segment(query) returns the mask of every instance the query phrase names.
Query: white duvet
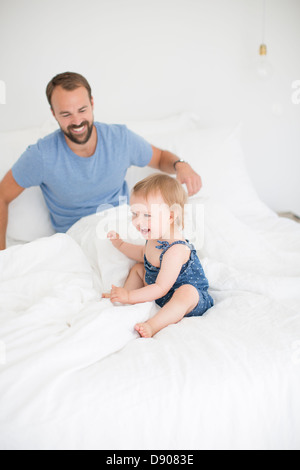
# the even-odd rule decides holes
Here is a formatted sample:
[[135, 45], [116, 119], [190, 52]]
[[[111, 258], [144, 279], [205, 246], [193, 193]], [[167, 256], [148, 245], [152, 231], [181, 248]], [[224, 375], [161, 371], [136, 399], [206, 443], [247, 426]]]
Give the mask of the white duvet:
[[[131, 264], [102, 235], [106, 228], [112, 227], [118, 210], [112, 210], [101, 216], [95, 215], [83, 219], [65, 235], [59, 234], [24, 245], [12, 247], [0, 254], [0, 449], [296, 449], [300, 446], [300, 225], [279, 218], [261, 204], [252, 209], [256, 216], [237, 217], [220, 204], [202, 197], [193, 199], [193, 204], [201, 204], [204, 209], [204, 241], [195, 239], [216, 306], [202, 317], [186, 319], [161, 331], [152, 339], [140, 339], [134, 329], [135, 323], [149, 318], [157, 309], [154, 302], [132, 306], [112, 306], [109, 300], [101, 300], [101, 292], [108, 289], [111, 283], [122, 284]], [[120, 230], [126, 221], [127, 209], [125, 205], [119, 212]]]

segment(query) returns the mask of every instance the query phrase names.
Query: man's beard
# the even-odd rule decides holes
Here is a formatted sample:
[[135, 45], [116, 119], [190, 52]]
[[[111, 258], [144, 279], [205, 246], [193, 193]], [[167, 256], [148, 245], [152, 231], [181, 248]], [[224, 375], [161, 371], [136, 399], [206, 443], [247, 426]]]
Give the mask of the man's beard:
[[[91, 136], [93, 129], [94, 125], [92, 121], [91, 125], [88, 121], [83, 121], [80, 125], [76, 126], [74, 125], [68, 126], [67, 130], [61, 128], [66, 137], [75, 144], [82, 145], [86, 144], [89, 140]], [[86, 126], [86, 130], [83, 135], [78, 135], [78, 136], [73, 133], [72, 134], [72, 129], [79, 129], [84, 126]]]

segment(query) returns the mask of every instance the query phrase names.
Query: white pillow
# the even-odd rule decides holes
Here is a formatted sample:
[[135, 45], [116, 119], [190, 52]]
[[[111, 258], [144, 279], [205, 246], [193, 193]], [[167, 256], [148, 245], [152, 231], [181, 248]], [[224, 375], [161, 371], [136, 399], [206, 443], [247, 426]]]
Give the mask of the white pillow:
[[140, 135], [146, 139], [154, 134], [159, 134], [159, 135], [172, 132], [181, 132], [195, 129], [199, 128], [200, 124], [199, 117], [195, 114], [190, 112], [187, 112], [155, 120], [141, 121], [124, 121], [123, 123], [130, 129], [136, 133]]
[[[127, 125], [126, 126], [130, 129], [145, 138], [149, 135], [156, 134], [181, 131], [192, 129], [199, 127], [200, 123], [199, 117], [195, 113], [189, 112], [184, 112], [178, 114], [172, 115], [164, 118], [149, 120], [125, 120], [115, 121], [114, 123]], [[102, 115], [98, 116], [96, 111], [95, 116], [95, 121], [99, 121], [102, 122], [101, 116]]]
[[107, 238], [107, 233], [112, 230], [116, 231], [125, 240], [130, 243], [145, 245], [145, 241], [136, 229], [131, 225], [131, 218], [128, 205], [123, 205], [116, 208], [110, 208], [100, 213], [82, 218], [69, 229], [67, 234], [75, 240], [83, 250], [91, 265], [95, 274], [94, 283], [96, 288], [101, 292], [109, 292], [113, 283], [119, 286], [123, 285], [128, 275], [129, 270], [135, 263], [117, 250]]
[[[39, 187], [34, 187], [24, 191], [19, 197], [10, 204], [9, 209], [9, 218], [7, 232], [7, 242], [8, 246], [17, 242], [29, 242], [41, 237], [53, 235], [55, 233], [50, 220], [50, 216], [41, 191]], [[0, 180], [1, 180], [30, 144], [35, 144], [37, 140], [47, 134], [48, 130], [44, 126], [40, 128], [34, 128], [16, 131], [4, 132], [0, 133]]]
[[49, 211], [48, 210], [42, 193], [39, 187], [32, 187], [27, 189], [16, 199], [9, 205], [9, 212], [7, 232], [8, 246], [17, 242], [21, 243], [34, 241], [36, 239], [53, 235], [55, 231], [51, 223]]
[[[241, 128], [239, 126], [234, 129], [222, 128], [188, 130], [181, 132], [173, 132], [149, 136], [149, 141], [154, 145], [163, 149], [169, 150], [190, 163], [193, 168], [202, 178], [203, 188], [200, 194], [211, 197], [223, 203], [236, 215], [242, 214], [247, 206], [253, 202], [260, 200], [248, 175], [245, 163], [244, 154], [240, 142], [240, 134]], [[133, 167], [128, 170], [126, 178], [131, 189], [134, 183], [155, 171], [148, 168], [139, 168]]]

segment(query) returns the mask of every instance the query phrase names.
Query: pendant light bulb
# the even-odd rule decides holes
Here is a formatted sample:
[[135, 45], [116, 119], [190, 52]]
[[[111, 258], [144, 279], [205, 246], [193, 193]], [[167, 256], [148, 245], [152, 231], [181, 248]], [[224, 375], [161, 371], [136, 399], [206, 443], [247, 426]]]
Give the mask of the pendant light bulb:
[[270, 77], [272, 74], [272, 67], [268, 60], [267, 55], [267, 48], [266, 44], [261, 44], [259, 50], [259, 57], [257, 65], [257, 72], [258, 76], [262, 79], [266, 79]]

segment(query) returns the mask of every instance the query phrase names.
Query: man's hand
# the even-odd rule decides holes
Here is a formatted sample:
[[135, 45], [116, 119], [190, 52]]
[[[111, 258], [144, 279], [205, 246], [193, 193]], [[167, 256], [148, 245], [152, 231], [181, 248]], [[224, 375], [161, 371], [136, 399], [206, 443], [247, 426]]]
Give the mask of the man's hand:
[[202, 182], [201, 178], [192, 168], [188, 163], [184, 162], [179, 162], [176, 167], [177, 173], [177, 180], [182, 184], [186, 184], [187, 189], [189, 197], [190, 196], [192, 196], [198, 193], [202, 187]]
[[[202, 183], [201, 178], [192, 168], [188, 163], [184, 162], [178, 162], [176, 166], [177, 180], [182, 184], [186, 184], [188, 195], [192, 196], [199, 192], [202, 187]], [[149, 165], [152, 168], [154, 168], [166, 173], [170, 174], [174, 174], [174, 163], [179, 160], [179, 157], [172, 153], [165, 150], [162, 150], [156, 147], [152, 146], [153, 151], [153, 155]]]
[[112, 289], [110, 294], [102, 294], [102, 298], [110, 298], [111, 302], [113, 303], [118, 302], [124, 304], [128, 304], [129, 302], [129, 291], [126, 290], [126, 289], [112, 285]]

